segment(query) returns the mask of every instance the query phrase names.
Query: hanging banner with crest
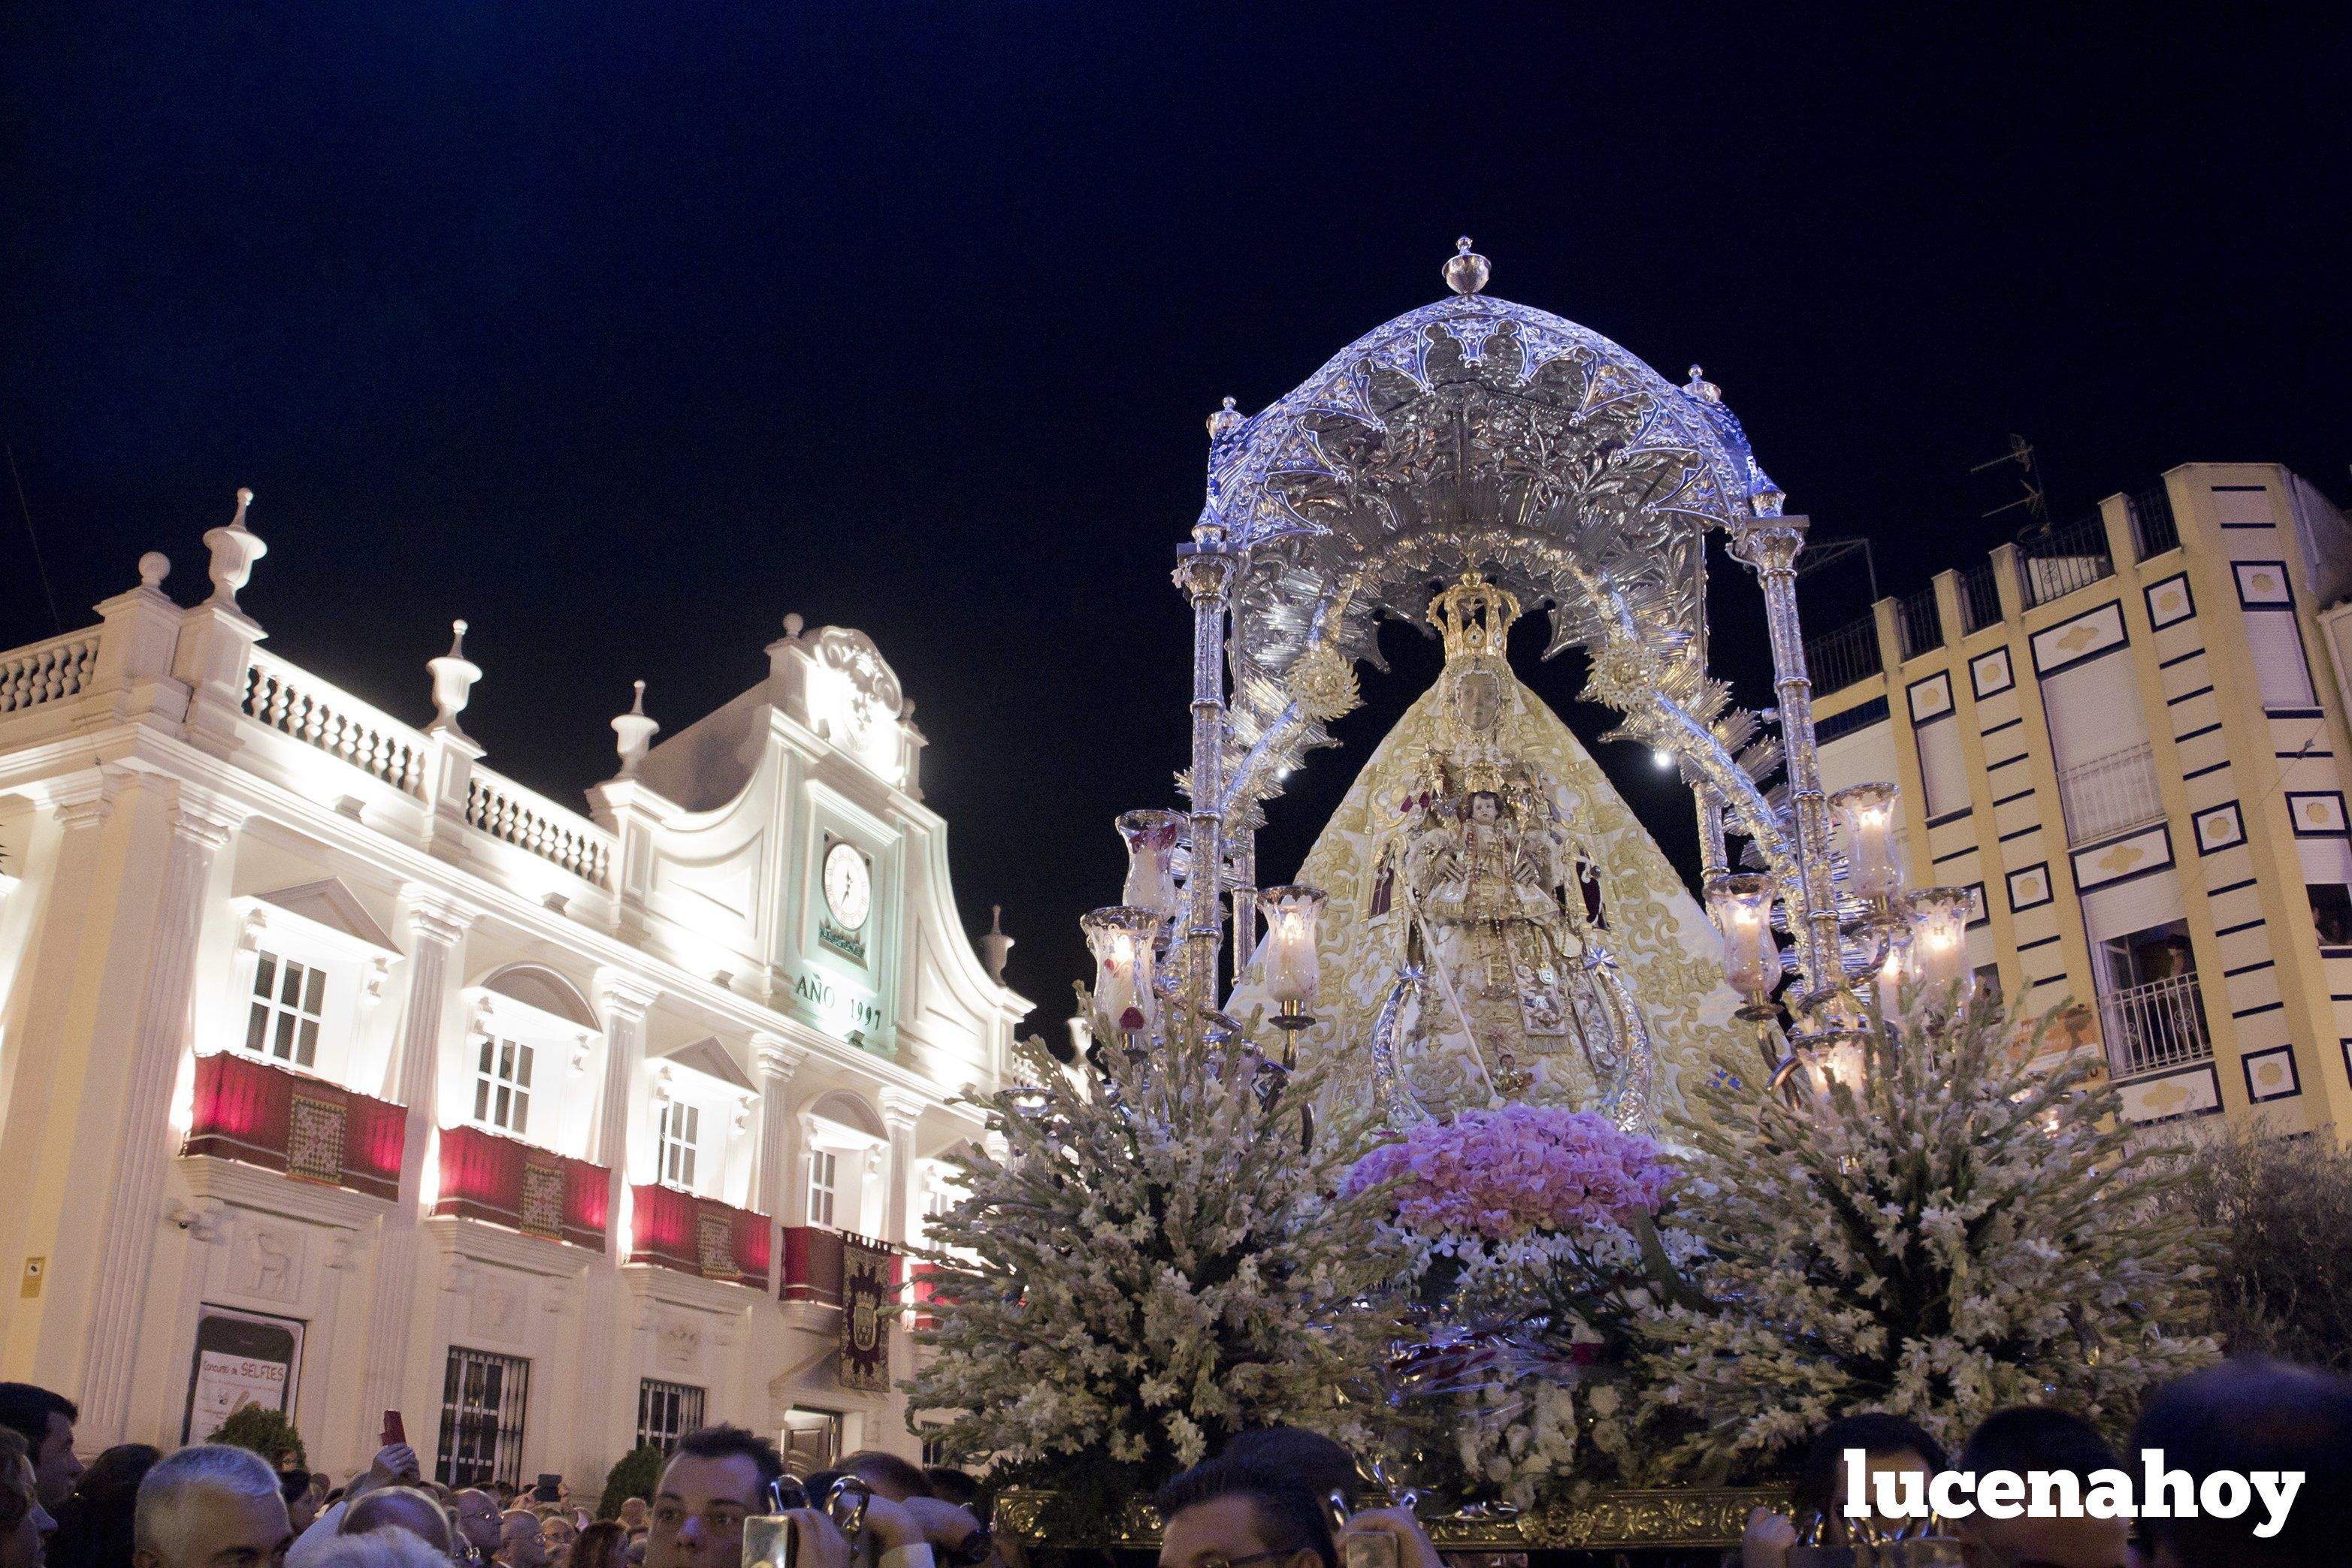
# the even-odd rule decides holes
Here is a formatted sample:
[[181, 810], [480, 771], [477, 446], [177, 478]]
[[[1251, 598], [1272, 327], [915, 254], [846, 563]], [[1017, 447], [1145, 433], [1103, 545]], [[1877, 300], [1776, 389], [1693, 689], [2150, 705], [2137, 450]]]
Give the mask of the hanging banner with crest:
[[887, 1314], [894, 1295], [895, 1253], [887, 1245], [845, 1233], [843, 1266], [841, 1351], [838, 1378], [843, 1388], [865, 1391], [887, 1391], [890, 1385], [889, 1320]]

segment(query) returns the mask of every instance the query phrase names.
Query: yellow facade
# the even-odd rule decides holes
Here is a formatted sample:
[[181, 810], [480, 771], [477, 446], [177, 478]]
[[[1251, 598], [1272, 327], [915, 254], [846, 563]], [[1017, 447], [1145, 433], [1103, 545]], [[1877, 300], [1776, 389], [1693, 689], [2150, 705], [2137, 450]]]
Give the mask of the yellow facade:
[[2189, 464], [2168, 472], [2158, 489], [2108, 498], [2094, 519], [1998, 550], [1985, 566], [1938, 574], [1930, 593], [1877, 604], [1868, 632], [1823, 638], [1817, 679], [1827, 787], [1891, 777], [1902, 787], [1906, 861], [1914, 883], [1975, 889], [1974, 962], [2035, 1012], [2074, 1001], [2073, 1027], [2103, 1050], [2137, 1122], [2218, 1114], [2286, 1133], [2326, 1128], [2352, 1139], [2352, 935], [2339, 922], [2352, 865], [2344, 814], [2352, 734], [2328, 631], [2352, 632], [2341, 606], [2352, 580], [2352, 530], [2310, 485], [2273, 465]]

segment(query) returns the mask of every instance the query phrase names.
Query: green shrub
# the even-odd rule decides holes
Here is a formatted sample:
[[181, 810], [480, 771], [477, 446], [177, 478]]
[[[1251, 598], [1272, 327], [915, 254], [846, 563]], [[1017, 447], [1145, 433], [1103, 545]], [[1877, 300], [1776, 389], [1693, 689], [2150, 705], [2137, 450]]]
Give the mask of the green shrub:
[[250, 1403], [235, 1410], [206, 1440], [211, 1442], [244, 1448], [261, 1455], [274, 1469], [310, 1469], [300, 1433], [283, 1413]]
[[665, 1453], [656, 1446], [645, 1445], [632, 1450], [611, 1468], [595, 1513], [598, 1519], [616, 1519], [626, 1498], [638, 1497], [649, 1502], [665, 1462]]

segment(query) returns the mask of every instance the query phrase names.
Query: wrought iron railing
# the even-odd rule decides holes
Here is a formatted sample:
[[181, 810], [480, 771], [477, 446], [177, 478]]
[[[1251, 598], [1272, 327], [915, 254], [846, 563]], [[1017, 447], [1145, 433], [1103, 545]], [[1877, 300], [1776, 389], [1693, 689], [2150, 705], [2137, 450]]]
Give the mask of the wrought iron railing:
[[2177, 523], [2166, 487], [2159, 482], [2157, 486], [2129, 497], [2128, 505], [2138, 558], [2143, 560], [2180, 545]]
[[2114, 565], [2103, 520], [2095, 514], [2064, 527], [2042, 527], [2019, 534], [2017, 541], [2021, 580], [2027, 608], [2042, 604], [2114, 575]]
[[2057, 783], [2071, 847], [2079, 847], [2161, 820], [2165, 811], [2150, 744], [2143, 743], [2060, 769]]
[[2209, 1060], [2213, 1053], [2197, 976], [2193, 973], [2153, 981], [2104, 994], [2099, 1000], [2102, 1031], [2112, 1073], [2121, 1077]]
[[1882, 672], [1883, 659], [1874, 618], [1864, 618], [1810, 640], [1806, 643], [1807, 670], [1815, 694], [1832, 692]]
[[1941, 645], [1944, 639], [1940, 614], [1933, 585], [1903, 598], [1898, 604], [1898, 621], [1904, 658], [1916, 658]]
[[1965, 632], [1971, 632], [2001, 621], [2002, 615], [1997, 584], [1991, 562], [1988, 559], [1977, 563], [1962, 571], [1958, 579]]

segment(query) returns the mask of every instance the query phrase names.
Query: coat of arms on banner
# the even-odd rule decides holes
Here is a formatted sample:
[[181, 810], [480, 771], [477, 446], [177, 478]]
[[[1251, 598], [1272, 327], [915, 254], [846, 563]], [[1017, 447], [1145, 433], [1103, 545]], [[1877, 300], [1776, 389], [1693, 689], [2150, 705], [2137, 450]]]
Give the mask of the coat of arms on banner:
[[845, 1388], [882, 1392], [889, 1387], [889, 1325], [886, 1314], [893, 1295], [893, 1252], [884, 1245], [852, 1236], [844, 1236], [843, 1312], [839, 1382]]

